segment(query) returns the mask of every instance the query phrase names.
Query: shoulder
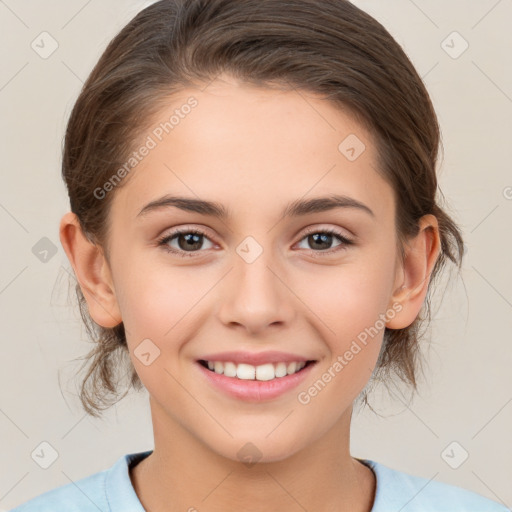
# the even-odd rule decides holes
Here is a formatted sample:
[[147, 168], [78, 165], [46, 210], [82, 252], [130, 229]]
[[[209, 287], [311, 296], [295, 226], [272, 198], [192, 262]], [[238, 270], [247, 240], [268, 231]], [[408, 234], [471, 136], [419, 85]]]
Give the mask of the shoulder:
[[511, 512], [506, 506], [482, 496], [476, 493], [456, 486], [434, 480], [412, 475], [396, 470], [374, 461], [366, 459], [357, 459], [371, 467], [376, 476], [377, 485], [374, 506], [371, 512], [385, 512], [396, 509], [402, 512]]
[[112, 467], [88, 476], [76, 481], [48, 491], [14, 508], [9, 512], [99, 512], [97, 510], [115, 512], [128, 510], [135, 512], [143, 512], [143, 509], [132, 486], [129, 474], [130, 465], [145, 458], [151, 451], [125, 454], [119, 458]]
[[98, 512], [98, 510], [109, 510], [105, 494], [105, 479], [108, 469], [83, 478], [75, 482], [72, 482], [48, 491], [20, 505], [10, 512], [37, 512]]

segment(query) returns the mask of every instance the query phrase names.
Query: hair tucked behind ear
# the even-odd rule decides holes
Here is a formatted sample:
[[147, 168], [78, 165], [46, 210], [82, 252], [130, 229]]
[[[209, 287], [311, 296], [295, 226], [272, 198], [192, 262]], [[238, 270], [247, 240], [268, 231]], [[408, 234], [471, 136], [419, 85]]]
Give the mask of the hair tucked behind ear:
[[[396, 200], [396, 227], [400, 242], [417, 233], [419, 219], [426, 214], [434, 214], [439, 222], [442, 251], [433, 270], [429, 291], [446, 260], [461, 266], [464, 246], [459, 229], [440, 204], [436, 172], [440, 133], [435, 112], [424, 84], [400, 46], [380, 23], [346, 0], [161, 0], [141, 11], [110, 43], [89, 76], [75, 104], [67, 127], [63, 155], [62, 174], [68, 189], [72, 211], [77, 215], [84, 234], [108, 252], [109, 210], [116, 191], [129, 177], [103, 197], [97, 193], [124, 163], [152, 117], [171, 94], [191, 85], [206, 84], [223, 71], [246, 83], [309, 91], [321, 95], [355, 116], [373, 135], [380, 160], [378, 170], [393, 187]], [[93, 416], [119, 399], [119, 377], [131, 373], [129, 385], [140, 389], [141, 383], [129, 360], [123, 325], [110, 329], [99, 327], [90, 319], [81, 290], [77, 285], [77, 294], [83, 318], [95, 347], [86, 357], [88, 368], [79, 393], [85, 409]], [[387, 383], [392, 374], [415, 389], [421, 329], [430, 319], [430, 294], [421, 314], [410, 327], [399, 330], [385, 330], [383, 346], [373, 379]], [[366, 389], [362, 396], [367, 404]]]

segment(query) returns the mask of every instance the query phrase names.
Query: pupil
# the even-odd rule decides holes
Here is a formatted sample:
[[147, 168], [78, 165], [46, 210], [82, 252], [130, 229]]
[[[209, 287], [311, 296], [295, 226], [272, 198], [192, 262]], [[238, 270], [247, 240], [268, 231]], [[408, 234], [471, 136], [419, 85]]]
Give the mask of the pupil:
[[[327, 233], [323, 233], [319, 234], [314, 234], [309, 236], [311, 242], [312, 239], [313, 243], [310, 245], [314, 248], [321, 249], [328, 249], [332, 240], [332, 235], [331, 235]], [[322, 242], [326, 243], [328, 247], [318, 247], [318, 243], [322, 244]], [[317, 245], [317, 247], [314, 246]]]
[[[200, 240], [202, 235], [198, 234], [191, 233], [183, 235], [182, 235], [178, 238], [179, 242], [180, 249], [186, 250], [189, 249], [199, 249], [201, 246]], [[182, 238], [186, 240], [186, 244], [184, 246], [181, 242]]]

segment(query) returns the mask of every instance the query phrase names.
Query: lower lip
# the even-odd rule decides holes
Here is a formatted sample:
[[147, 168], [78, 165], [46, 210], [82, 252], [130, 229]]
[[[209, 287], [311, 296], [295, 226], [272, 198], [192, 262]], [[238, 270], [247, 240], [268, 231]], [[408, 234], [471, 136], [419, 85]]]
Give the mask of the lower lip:
[[267, 381], [249, 380], [239, 379], [235, 377], [227, 377], [223, 374], [219, 374], [206, 368], [200, 362], [195, 363], [211, 385], [218, 389], [235, 398], [251, 402], [260, 402], [273, 399], [298, 386], [309, 374], [313, 367], [317, 363], [310, 363], [297, 373], [277, 378]]

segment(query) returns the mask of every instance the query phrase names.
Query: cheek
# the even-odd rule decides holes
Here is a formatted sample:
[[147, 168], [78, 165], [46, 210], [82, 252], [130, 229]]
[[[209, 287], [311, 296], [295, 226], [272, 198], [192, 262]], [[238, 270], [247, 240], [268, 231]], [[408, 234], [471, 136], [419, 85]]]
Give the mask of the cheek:
[[[350, 372], [357, 367], [369, 367], [379, 354], [381, 334], [374, 335], [375, 326], [383, 331], [382, 326], [376, 323], [388, 304], [394, 262], [392, 251], [388, 255], [382, 247], [379, 251], [362, 251], [349, 257], [338, 265], [310, 265], [286, 274], [286, 282], [293, 292], [289, 298], [301, 312], [300, 316], [311, 324], [324, 341], [332, 361], [346, 353], [357, 339], [362, 348], [350, 365]], [[165, 257], [147, 260], [126, 251], [123, 260], [117, 267], [116, 289], [131, 354], [143, 340], [150, 339], [162, 353], [166, 352], [170, 357], [164, 357], [171, 370], [181, 352], [202, 324], [209, 321], [213, 310], [218, 309], [218, 304], [212, 304], [208, 294], [224, 271], [210, 267], [165, 264]], [[147, 370], [134, 360], [137, 370], [143, 373]]]
[[179, 322], [188, 314], [192, 313], [194, 306], [208, 290], [207, 283], [183, 269], [174, 269], [171, 273], [169, 269], [154, 266], [147, 268], [139, 266], [137, 272], [127, 273], [126, 282], [121, 295], [120, 306], [125, 326], [135, 338], [145, 337], [157, 340], [168, 338], [175, 329], [179, 329]]
[[336, 421], [341, 411], [345, 410], [367, 384], [374, 370], [381, 349], [385, 325], [385, 318], [389, 297], [387, 293], [389, 278], [384, 279], [381, 270], [358, 273], [352, 268], [347, 267], [325, 282], [322, 288], [323, 293], [311, 286], [310, 297], [314, 297], [315, 313], [319, 319], [316, 323], [317, 327], [325, 341], [328, 354], [315, 376], [301, 388], [298, 400], [300, 404], [307, 405], [312, 417], [316, 416], [316, 410], [325, 417], [326, 421]]
[[357, 396], [367, 383], [373, 372], [381, 349], [385, 323], [394, 276], [393, 272], [395, 262], [392, 248], [388, 252], [384, 249], [355, 259], [348, 264], [333, 268], [323, 276], [317, 275], [316, 280], [308, 281], [302, 288], [302, 296], [308, 297], [308, 304], [319, 319], [316, 324], [326, 342], [329, 354], [322, 366], [320, 383], [310, 382], [313, 388], [305, 389], [305, 402], [319, 395], [324, 385], [329, 390], [318, 399], [314, 398], [318, 406], [333, 403], [346, 405]]
[[[385, 313], [388, 306], [393, 280], [394, 259], [382, 257], [377, 260], [366, 255], [359, 259], [355, 258], [349, 262], [323, 269], [305, 279], [303, 275], [297, 279], [297, 284], [301, 282], [297, 293], [318, 318], [319, 322], [323, 324], [329, 340], [335, 338], [335, 347], [340, 350], [363, 330], [374, 325], [379, 318], [379, 314]], [[376, 327], [382, 328], [381, 321]]]
[[[180, 399], [180, 387], [172, 386], [173, 380], [172, 375], [177, 375], [181, 351], [195, 331], [197, 306], [201, 298], [210, 289], [206, 282], [187, 276], [183, 269], [174, 269], [172, 273], [167, 269], [153, 265], [147, 268], [139, 264], [137, 272], [128, 272], [124, 277], [124, 285], [120, 294], [120, 307], [127, 338], [130, 355], [133, 364], [143, 384], [153, 396], [160, 396], [163, 382], [171, 385], [166, 388], [166, 398], [178, 404]], [[150, 355], [144, 360], [146, 353]]]

